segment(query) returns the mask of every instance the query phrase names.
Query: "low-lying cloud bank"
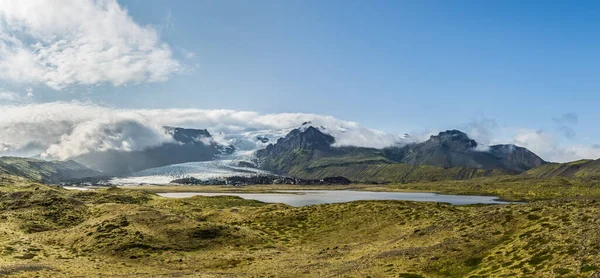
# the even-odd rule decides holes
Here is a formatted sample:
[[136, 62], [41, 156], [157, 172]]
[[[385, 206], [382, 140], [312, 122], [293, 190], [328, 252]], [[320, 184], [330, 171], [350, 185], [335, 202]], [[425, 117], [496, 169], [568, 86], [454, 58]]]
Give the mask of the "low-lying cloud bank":
[[[50, 159], [66, 159], [91, 152], [111, 150], [131, 151], [159, 145], [173, 140], [171, 136], [165, 133], [163, 126], [174, 126], [190, 128], [208, 129], [218, 142], [225, 143], [226, 134], [236, 134], [260, 130], [277, 130], [276, 134], [286, 134], [286, 129], [296, 128], [306, 121], [317, 127], [325, 127], [327, 132], [336, 138], [336, 146], [353, 146], [381, 148], [408, 143], [412, 140], [426, 140], [430, 135], [438, 132], [416, 132], [409, 138], [364, 127], [354, 122], [341, 120], [330, 116], [298, 113], [262, 114], [250, 111], [183, 109], [119, 109], [78, 102], [55, 102], [41, 104], [0, 105], [0, 155], [32, 156], [37, 155]], [[485, 146], [489, 144], [513, 144], [528, 148], [546, 160], [560, 162], [571, 161], [579, 159], [600, 159], [600, 146], [590, 146], [566, 142], [560, 132], [514, 128], [500, 127], [492, 120], [466, 126], [464, 130], [473, 138]]]
[[576, 134], [573, 127], [578, 123], [579, 116], [575, 113], [566, 113], [551, 119], [556, 125], [556, 129], [550, 130], [503, 126], [493, 119], [483, 117], [472, 121], [462, 126], [461, 129], [468, 133], [471, 138], [477, 141], [481, 145], [480, 150], [485, 150], [489, 145], [502, 144], [512, 144], [526, 148], [537, 154], [546, 161], [557, 162], [565, 162], [583, 159], [596, 159], [600, 158], [600, 145], [596, 144], [585, 145], [577, 142]]
[[53, 103], [0, 106], [0, 155], [17, 155], [28, 156], [40, 154], [45, 158], [64, 159], [95, 151], [116, 150], [129, 151], [142, 149], [171, 141], [171, 137], [165, 133], [163, 126], [173, 126], [208, 129], [212, 134], [224, 133], [229, 134], [256, 130], [285, 129], [299, 127], [302, 123], [310, 121], [312, 125], [325, 127], [327, 131], [336, 138], [336, 146], [355, 146], [381, 148], [405, 142], [401, 136], [391, 134], [363, 127], [353, 122], [340, 120], [330, 116], [296, 113], [264, 114], [248, 111], [184, 109], [143, 109], [135, 110], [110, 108], [87, 103], [67, 102], [55, 102]]
[[570, 136], [562, 135], [558, 133], [543, 130], [521, 129], [517, 129], [512, 137], [507, 141], [510, 143], [525, 147], [537, 154], [545, 160], [556, 162], [564, 162], [582, 159], [596, 159], [600, 158], [600, 147], [594, 145], [590, 146], [581, 144], [565, 143], [561, 139], [562, 136], [571, 138]]

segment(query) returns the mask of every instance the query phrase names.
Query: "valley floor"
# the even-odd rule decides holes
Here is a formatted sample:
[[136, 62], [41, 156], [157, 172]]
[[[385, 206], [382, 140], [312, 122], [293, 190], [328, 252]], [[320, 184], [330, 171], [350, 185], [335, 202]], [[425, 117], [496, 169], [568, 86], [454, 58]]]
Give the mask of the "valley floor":
[[232, 192], [243, 193], [263, 193], [281, 190], [354, 190], [400, 192], [433, 192], [447, 194], [465, 195], [496, 196], [503, 200], [512, 201], [527, 201], [584, 198], [600, 198], [600, 179], [581, 179], [557, 177], [549, 178], [540, 178], [506, 175], [506, 176], [479, 178], [467, 180], [448, 180], [433, 182], [396, 183], [384, 184], [317, 185], [259, 185], [237, 186], [174, 186], [164, 185], [124, 186], [123, 189], [138, 190], [156, 193], [177, 192], [197, 192], [220, 193]]
[[[425, 190], [469, 194], [484, 192], [505, 197], [533, 201], [521, 204], [481, 206], [453, 206], [445, 204], [398, 201], [360, 201], [347, 203], [294, 207], [278, 204], [267, 204], [235, 197], [197, 197], [182, 199], [162, 198], [148, 191], [114, 188], [89, 191], [75, 191], [34, 183], [10, 176], [0, 176], [0, 276], [47, 277], [555, 277], [598, 277], [600, 273], [600, 203], [596, 187], [587, 188], [584, 182], [572, 181], [569, 186], [555, 180], [504, 181], [505, 187], [497, 180], [398, 185], [375, 186], [361, 185], [354, 188], [386, 190]], [[248, 187], [234, 190], [263, 190], [262, 187]], [[554, 192], [564, 192], [561, 196], [553, 197]], [[213, 190], [233, 190], [220, 188], [202, 188]]]

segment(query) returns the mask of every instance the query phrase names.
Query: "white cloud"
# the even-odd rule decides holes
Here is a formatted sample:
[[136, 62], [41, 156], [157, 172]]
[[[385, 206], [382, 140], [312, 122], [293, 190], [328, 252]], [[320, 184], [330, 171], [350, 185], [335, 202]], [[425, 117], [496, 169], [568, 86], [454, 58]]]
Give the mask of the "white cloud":
[[108, 108], [91, 104], [72, 102], [54, 102], [54, 103], [19, 105], [0, 105], [0, 145], [8, 149], [11, 153], [32, 155], [36, 153], [42, 153], [49, 158], [63, 159], [94, 151], [113, 149], [129, 151], [156, 145], [172, 140], [163, 131], [162, 126], [168, 125], [195, 128], [205, 128], [215, 135], [221, 132], [228, 134], [260, 129], [286, 129], [300, 126], [304, 122], [310, 121], [312, 126], [324, 126], [329, 133], [336, 138], [336, 145], [340, 146], [349, 145], [380, 148], [393, 145], [403, 141], [402, 137], [366, 128], [352, 122], [340, 120], [330, 116], [297, 113], [265, 114], [248, 111], [220, 110], [178, 109], [133, 110]]
[[188, 59], [192, 59], [196, 57], [196, 53], [192, 51], [189, 51], [185, 49], [183, 49], [181, 50], [184, 56]]
[[34, 96], [33, 92], [33, 88], [27, 88], [26, 91], [26, 97], [29, 97], [30, 98]]
[[[548, 161], [557, 162], [564, 162], [582, 159], [596, 159], [600, 158], [600, 148], [592, 146], [576, 143], [574, 132], [571, 132], [572, 136], [565, 136], [565, 129], [547, 130], [541, 130], [504, 126], [499, 124], [493, 119], [483, 117], [474, 120], [460, 127], [465, 130], [470, 137], [479, 143], [478, 149], [483, 151], [488, 149], [489, 145], [502, 144], [512, 144], [526, 148], [535, 153], [543, 159]], [[552, 120], [557, 123], [572, 125], [577, 123], [579, 116], [575, 113], [568, 113]]]
[[27, 83], [32, 82], [43, 83], [55, 89], [60, 89], [75, 85], [93, 85], [108, 82], [116, 86], [131, 83], [163, 81], [181, 68], [179, 62], [173, 59], [170, 47], [159, 39], [158, 34], [152, 27], [138, 25], [115, 0], [66, 0], [56, 1], [34, 0], [21, 0], [17, 1], [1, 1], [0, 10], [0, 77], [9, 81]]
[[564, 162], [582, 159], [596, 159], [600, 158], [600, 148], [580, 144], [566, 143], [561, 140], [561, 136], [555, 133], [543, 130], [520, 129], [516, 129], [513, 136], [508, 143], [512, 143], [519, 146], [525, 147], [537, 154], [545, 160], [556, 162]]
[[[54, 103], [0, 105], [0, 154], [33, 155], [44, 153], [48, 158], [64, 159], [89, 152], [113, 149], [126, 151], [137, 150], [171, 141], [172, 137], [166, 136], [162, 127], [166, 125], [193, 128], [206, 128], [221, 142], [226, 143], [226, 134], [237, 134], [250, 131], [263, 130], [276, 130], [273, 134], [285, 135], [288, 129], [295, 128], [306, 122], [315, 127], [325, 127], [325, 131], [336, 137], [336, 146], [355, 146], [381, 148], [405, 143], [411, 140], [425, 141], [429, 135], [437, 132], [414, 133], [408, 140], [401, 136], [367, 128], [354, 122], [337, 119], [332, 116], [298, 113], [263, 114], [250, 111], [185, 109], [118, 109], [86, 103], [70, 102], [54, 102]], [[563, 162], [586, 158], [593, 159], [600, 158], [600, 148], [572, 143], [559, 134], [549, 131], [516, 128], [500, 127], [492, 120], [473, 125], [472, 131], [477, 131], [476, 140], [480, 139], [488, 140], [490, 144], [505, 144], [510, 143], [527, 148], [549, 161]]]
[[495, 120], [483, 117], [478, 119], [473, 120], [462, 127], [471, 139], [475, 140], [478, 144], [477, 149], [480, 151], [485, 151], [489, 150], [489, 146], [491, 142], [493, 135], [493, 130], [499, 126]]

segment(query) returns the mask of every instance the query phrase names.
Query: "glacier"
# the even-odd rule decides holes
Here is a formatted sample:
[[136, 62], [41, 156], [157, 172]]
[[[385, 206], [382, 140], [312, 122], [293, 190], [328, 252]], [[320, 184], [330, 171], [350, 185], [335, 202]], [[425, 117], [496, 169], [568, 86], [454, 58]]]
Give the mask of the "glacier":
[[235, 150], [232, 154], [225, 154], [218, 156], [214, 161], [191, 162], [158, 167], [144, 170], [122, 177], [117, 177], [110, 180], [110, 184], [123, 185], [133, 185], [148, 184], [165, 185], [176, 179], [187, 178], [191, 177], [203, 180], [235, 176], [269, 175], [270, 172], [250, 167], [246, 167], [240, 166], [240, 162], [253, 163], [254, 153], [258, 150], [263, 148], [289, 133], [294, 128], [283, 129], [267, 130], [247, 131], [235, 134], [227, 134], [220, 132], [211, 132], [214, 140], [221, 144], [234, 146]]

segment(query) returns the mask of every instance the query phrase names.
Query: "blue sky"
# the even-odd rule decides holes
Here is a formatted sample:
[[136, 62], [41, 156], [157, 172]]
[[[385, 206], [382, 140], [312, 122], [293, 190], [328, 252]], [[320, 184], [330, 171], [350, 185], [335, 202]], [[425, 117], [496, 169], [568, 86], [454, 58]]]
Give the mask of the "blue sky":
[[191, 51], [195, 57], [185, 61], [192, 70], [165, 83], [115, 88], [108, 86], [80, 96], [48, 96], [59, 98], [81, 97], [106, 102], [112, 105], [137, 108], [156, 107], [174, 107], [221, 108], [267, 112], [302, 112], [328, 114], [389, 131], [402, 131], [423, 126], [434, 128], [450, 127], [483, 115], [506, 124], [535, 128], [552, 128], [552, 117], [569, 112], [579, 113], [582, 126], [588, 125], [590, 135], [600, 138], [600, 131], [591, 124], [600, 116], [597, 107], [600, 102], [598, 79], [600, 55], [600, 22], [597, 18], [600, 5], [591, 2], [547, 1], [543, 5], [538, 1], [119, 1], [137, 22], [162, 28], [161, 37], [170, 44], [176, 56]]
[[[496, 140], [508, 140], [522, 130], [553, 133], [553, 139], [564, 144], [600, 145], [600, 133], [595, 120], [600, 118], [600, 97], [598, 81], [600, 54], [600, 3], [596, 1], [363, 1], [344, 0], [314, 1], [136, 1], [117, 1], [137, 24], [157, 30], [159, 43], [166, 43], [172, 52], [172, 59], [180, 63], [180, 70], [159, 82], [134, 82], [116, 86], [107, 82], [90, 85], [69, 85], [57, 90], [44, 84], [4, 81], [4, 88], [16, 91], [31, 87], [35, 90], [34, 102], [47, 102], [71, 100], [88, 101], [118, 108], [187, 108], [247, 110], [262, 113], [298, 112], [330, 115], [391, 133], [416, 132], [454, 128], [467, 129], [480, 124], [493, 131]], [[567, 121], [561, 120], [565, 114], [572, 117]]]

